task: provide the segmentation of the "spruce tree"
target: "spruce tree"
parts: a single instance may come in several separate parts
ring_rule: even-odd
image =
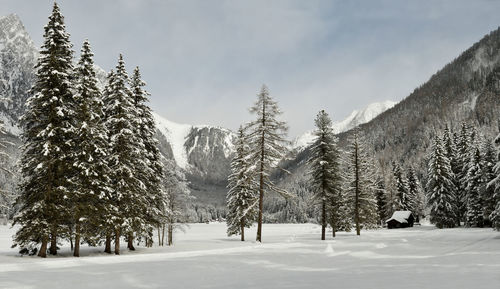
[[[156,128],[151,109],[147,104],[149,94],[143,87],[147,84],[142,80],[139,68],[136,67],[131,78],[130,85],[132,96],[134,102],[136,114],[135,120],[136,122],[136,133],[139,138],[140,145],[136,145],[140,150],[136,151],[137,156],[136,163],[136,173],[144,186],[145,208],[142,212],[142,221],[135,226],[135,231],[140,234],[144,232],[152,237],[153,228],[159,226],[162,215],[164,200],[163,200],[161,179],[163,178],[163,165],[160,159],[160,152],[158,148],[158,143],[155,138]],[[129,249],[134,250],[133,241],[133,232],[129,232],[127,237]]]
[[[454,185],[455,189],[453,193],[455,200],[455,207],[460,210],[456,212],[456,218],[457,226],[460,226],[460,222],[465,209],[464,192],[466,185],[462,182],[464,166],[467,167],[468,159],[462,158],[461,152],[463,147],[468,144],[462,141],[464,136],[466,135],[466,126],[463,127],[460,135],[450,131],[448,125],[446,124],[442,137],[442,144],[444,155],[448,158],[452,172],[451,179]]]
[[[249,228],[256,219],[257,213],[258,198],[256,193],[258,189],[258,185],[255,180],[252,165],[249,160],[249,148],[243,126],[238,129],[238,136],[235,145],[235,156],[231,163],[231,173],[228,179],[228,186],[229,190],[226,197],[228,213],[226,218],[227,226],[227,232],[228,236],[239,234],[241,235],[241,241],[244,241],[244,228]]]
[[[277,119],[281,112],[276,101],[271,98],[267,87],[263,85],[256,102],[250,111],[258,116],[256,120],[248,124],[249,133],[248,135],[250,150],[250,160],[255,165],[257,178],[259,183],[259,198],[257,235],[256,240],[262,242],[263,203],[265,192],[276,192],[286,197],[291,196],[285,190],[278,187],[271,181],[270,176],[276,165],[282,158],[285,154],[287,150],[286,146],[287,142],[285,139],[287,128],[286,123]]]
[[[100,226],[98,230],[101,236],[105,241],[105,247],[104,252],[111,254],[111,240],[114,230],[115,232],[114,218],[114,212],[117,208],[115,204],[115,194],[113,186],[114,186],[115,182],[111,177],[113,173],[112,171],[109,175],[110,180],[109,185],[111,187],[111,191],[106,194],[104,199],[102,199],[101,204],[103,208],[99,215],[101,219]],[[106,138],[108,142],[107,149],[108,153],[106,160],[109,168],[110,164],[111,156],[113,146],[110,140],[110,132],[108,128],[110,124],[108,120],[114,116],[114,112],[108,109],[112,105],[115,100],[112,96],[113,92],[113,85],[115,77],[114,70],[111,70],[106,77],[106,83],[102,92],[103,110],[103,122],[107,133]]]
[[[494,169],[495,178],[488,183],[487,187],[494,191],[492,199],[494,205],[494,209],[489,216],[489,218],[492,224],[492,227],[496,229],[496,230],[500,230],[500,133],[494,141],[497,148],[497,160],[495,165],[493,169]]]
[[[397,210],[402,210],[404,211],[411,210],[410,197],[408,191],[408,185],[404,175],[400,166],[394,162],[393,165],[393,175],[394,179],[395,187],[397,191]]]
[[[359,128],[355,130],[350,138],[347,158],[345,161],[345,188],[350,205],[350,211],[354,221],[357,235],[360,235],[361,228],[368,228],[376,226],[377,222],[377,206],[375,194],[377,190],[377,182],[376,169],[365,144],[364,139],[360,134]]]
[[[400,202],[399,199],[397,191],[396,182],[393,174],[391,170],[391,173],[385,175],[385,187],[386,187],[384,195],[384,212],[385,217],[383,221],[387,220],[387,218],[391,217],[396,210],[398,210]]]
[[[423,192],[422,187],[418,178],[412,166],[410,166],[408,170],[407,177],[408,190],[409,202],[409,210],[412,211],[416,218],[417,223],[422,215],[423,217]]]
[[[470,152],[471,136],[470,129],[464,121],[461,126],[460,134],[458,139],[459,141],[457,147],[457,172],[455,176],[457,180],[456,185],[455,202],[457,221],[457,226],[460,226],[460,221],[465,221],[466,207],[466,196],[467,180],[468,164],[471,156]]]
[[[484,178],[482,171],[482,162],[480,152],[477,147],[474,154],[471,158],[468,166],[466,194],[466,223],[468,226],[479,227],[483,227],[483,209],[481,197],[485,185]]]
[[[20,207],[19,213],[14,220],[14,224],[19,225],[19,229],[14,237],[14,246],[31,247],[41,244],[38,256],[45,257],[48,243],[50,238],[50,254],[57,254],[57,238],[67,232],[64,222],[68,220],[71,214],[68,210],[68,197],[71,192],[72,185],[70,181],[73,170],[70,156],[74,148],[76,131],[73,121],[75,116],[71,77],[73,72],[72,60],[73,56],[72,46],[69,40],[69,34],[65,31],[64,18],[55,2],[48,23],[44,29],[44,41],[36,67],[36,81],[31,91],[32,95],[27,101],[25,114],[22,119],[24,131],[22,136],[24,143],[22,159],[22,173],[24,180],[21,186],[21,193],[17,202]]]
[[[496,161],[496,157],[493,145],[491,139],[485,139],[483,143],[482,150],[482,169],[485,183],[488,184],[495,179],[495,172],[494,168]],[[485,225],[490,226],[491,224],[490,217],[491,213],[495,210],[495,205],[494,192],[495,194],[494,186],[486,186],[482,192],[481,198],[483,206],[483,217]]]
[[[435,224],[438,228],[448,227],[450,228],[456,226],[456,201],[454,193],[455,189],[452,179],[453,174],[450,165],[449,160],[445,155],[441,140],[436,136],[433,143],[428,165],[428,179],[426,187],[427,193],[427,201],[430,208],[430,221]]]
[[[316,129],[314,133],[315,137],[315,141],[311,148],[311,156],[308,162],[310,167],[311,187],[315,201],[321,206],[321,223],[322,227],[321,240],[325,240],[325,234],[328,221],[329,219],[332,226],[333,236],[335,236],[335,231],[340,227],[336,224],[340,222],[344,219],[342,212],[341,177],[340,172],[339,151],[337,147],[337,139],[334,135],[331,119],[325,111],[321,110],[318,114],[315,120]]]
[[[105,105],[106,125],[110,146],[108,160],[108,164],[112,173],[110,175],[113,191],[108,201],[110,215],[109,217],[113,224],[113,232],[115,239],[115,254],[120,254],[120,240],[122,233],[127,234],[137,228],[138,224],[142,224],[146,201],[145,200],[144,185],[139,178],[139,174],[137,170],[137,152],[142,150],[138,146],[142,144],[137,133],[137,121],[136,117],[138,114],[132,98],[132,94],[128,86],[128,77],[122,55],[120,55],[116,70],[112,76],[112,81],[109,93],[106,93]]]
[[[73,187],[69,199],[72,215],[72,223],[75,227],[75,241],[74,256],[79,257],[80,240],[85,240],[94,245],[97,241],[95,234],[102,220],[100,216],[104,209],[102,201],[110,190],[109,169],[106,162],[107,152],[107,133],[104,123],[102,96],[97,86],[97,79],[95,73],[92,53],[89,42],[84,41],[81,51],[81,56],[74,73],[75,85],[75,98],[76,104],[75,125],[78,129],[75,138],[76,142],[73,151],[73,164],[74,174],[72,179]]]
[[[386,195],[387,193],[386,186],[382,177],[378,177],[380,178],[377,181],[377,189],[376,194],[377,206],[377,210],[379,218],[379,224],[383,224],[388,217],[386,213],[387,202],[386,201]]]

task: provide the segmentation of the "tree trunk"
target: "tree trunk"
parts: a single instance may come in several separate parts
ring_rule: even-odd
[[[260,173],[259,196],[259,205],[258,224],[256,241],[261,242],[262,242],[262,220],[263,208],[264,186],[264,165],[265,137],[264,130],[262,131],[261,140],[261,146]],[[265,126],[266,121],[265,116],[265,103],[263,102],[262,124],[264,128]]]
[[[258,224],[256,241],[261,242],[262,242],[262,228],[263,210],[264,184],[264,180],[263,169],[264,171],[263,163],[264,159],[264,155],[262,152],[261,159],[260,177],[259,194],[259,203]]]
[[[245,241],[244,233],[245,223],[244,218],[242,218],[241,221],[241,241]]]
[[[42,243],[40,249],[39,253],[38,251],[38,256],[44,258],[46,258],[47,250],[48,237],[47,236],[43,236],[42,239]]]
[[[80,243],[80,225],[77,221],[75,228],[75,244],[73,256],[75,257],[79,257]]]
[[[69,231],[70,232],[69,234],[70,246],[72,252],[74,250],[73,239],[73,227],[72,225],[68,225]]]
[[[158,225],[157,229],[158,235],[158,246],[162,246],[161,241],[161,225]]]
[[[134,236],[133,237],[133,232],[130,232],[127,239],[128,243],[127,248],[132,251],[135,251],[135,248],[133,244]]]
[[[105,248],[104,252],[110,254],[111,254],[111,235],[108,231],[106,234]]]
[[[325,240],[326,229],[327,225],[326,220],[326,200],[322,200],[322,229],[321,240]],[[324,194],[324,189],[323,191],[323,196]]]
[[[356,141],[355,148],[354,164],[355,166],[355,215],[356,231],[357,235],[360,235],[360,228],[359,209],[359,194],[360,190],[359,185],[360,180],[359,179],[359,162],[358,149],[358,145]]]
[[[50,245],[49,252],[51,255],[57,255],[57,231],[54,225],[52,232],[51,233],[51,241]]]
[[[168,246],[171,246],[173,243],[173,224],[169,223],[168,226],[167,231],[168,229]]]
[[[120,230],[121,229],[117,228],[115,230],[115,247],[114,251],[115,255],[119,255],[120,253]]]
[[[335,220],[334,220],[331,225],[332,229],[332,237],[335,237],[336,235],[336,228],[334,224],[335,222]]]
[[[162,234],[161,243],[163,247],[164,245],[165,233],[166,225],[164,224],[162,224]]]

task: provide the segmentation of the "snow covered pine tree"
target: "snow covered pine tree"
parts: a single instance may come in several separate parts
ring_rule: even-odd
[[[257,115],[257,119],[247,125],[249,130],[248,138],[250,150],[249,154],[251,163],[255,164],[255,168],[259,183],[259,194],[258,223],[256,241],[262,242],[263,203],[265,191],[276,192],[286,197],[292,196],[287,191],[278,187],[271,181],[270,176],[272,170],[276,168],[278,161],[282,159],[287,150],[285,137],[287,130],[286,123],[276,119],[281,113],[276,102],[271,98],[267,87],[263,85],[256,102],[250,111]]]
[[[494,186],[487,185],[496,178],[494,167],[496,163],[496,156],[494,148],[491,139],[485,139],[482,146],[482,158],[483,162],[482,169],[486,184],[481,196],[483,207],[483,217],[485,226],[492,226],[490,218],[491,213],[495,210],[496,203],[494,198],[495,190]]]
[[[482,162],[480,153],[479,148],[475,148],[475,153],[472,155],[468,165],[468,172],[466,176],[466,225],[473,227],[483,227],[484,222],[483,215],[483,207],[481,199],[482,191],[484,190],[485,184],[484,178],[482,170]]]
[[[147,238],[152,239],[153,229],[160,225],[165,202],[163,199],[161,178],[163,178],[163,165],[160,159],[161,155],[159,150],[157,141],[154,137],[156,132],[156,128],[150,107],[147,105],[149,93],[142,88],[147,84],[141,78],[139,67],[135,67],[130,83],[132,97],[135,107],[136,132],[141,142],[139,151],[136,151],[137,157],[136,172],[142,184],[144,192],[144,201],[146,205],[145,210],[141,212],[142,216],[142,220],[135,226],[135,231],[139,234],[145,234]],[[130,250],[134,250],[133,241],[134,238],[132,230],[127,235],[128,247]]]
[[[108,152],[107,133],[103,118],[104,116],[102,109],[103,105],[101,94],[97,86],[97,81],[94,69],[93,56],[89,43],[85,41],[81,50],[81,57],[75,70],[74,78],[76,87],[74,96],[76,101],[75,114],[75,125],[78,129],[75,138],[76,142],[73,149],[73,164],[74,174],[71,180],[73,186],[68,199],[72,214],[71,223],[75,229],[75,241],[74,256],[79,257],[80,240],[84,240],[91,244],[96,244],[98,240],[97,228],[102,224],[102,213],[105,209],[103,199],[111,191],[109,175],[110,171],[106,161],[106,157]]]
[[[322,229],[321,236],[321,240],[325,240],[325,233],[328,220],[330,219],[334,237],[337,227],[336,223],[345,217],[341,212],[343,212],[342,207],[341,180],[339,158],[339,151],[336,144],[337,140],[333,132],[331,119],[325,111],[321,110],[318,114],[315,120],[316,129],[314,132],[315,140],[311,148],[311,156],[308,162],[310,167],[311,185],[313,193],[313,198],[320,204],[321,210],[321,223]]]
[[[452,181],[453,177],[453,173],[450,166],[449,160],[445,155],[441,141],[437,135],[436,135],[433,143],[428,165],[428,179],[426,188],[427,192],[427,204],[430,208],[430,221],[435,224],[438,228],[448,227],[451,228],[456,225],[456,215],[457,211],[456,207],[455,188]]]
[[[22,173],[24,180],[21,186],[21,193],[17,201],[20,208],[18,215],[14,218],[14,224],[21,226],[14,237],[14,246],[33,249],[34,245],[41,244],[38,256],[46,257],[47,245],[50,238],[50,254],[57,255],[57,238],[67,232],[67,226],[63,223],[70,218],[67,201],[72,185],[70,181],[73,169],[70,161],[75,144],[76,128],[72,121],[75,116],[71,77],[73,70],[72,60],[73,56],[72,46],[69,40],[69,34],[65,31],[64,18],[55,2],[48,23],[45,27],[44,40],[36,67],[36,82],[31,91],[32,95],[27,101],[25,114],[22,119],[24,130],[22,137],[25,143],[22,158]]]
[[[407,210],[411,210],[410,206],[411,207],[410,203],[411,201],[408,192],[409,191],[408,186],[406,179],[403,174],[402,170],[400,166],[394,162],[393,163],[393,174],[395,185],[397,192],[397,210],[401,210],[405,211]]]
[[[419,221],[420,217],[424,215],[424,206],[423,201],[424,199],[423,194],[423,190],[420,182],[412,166],[410,166],[408,170],[407,177],[408,190],[409,204],[409,209],[415,216],[417,222]]]
[[[235,145],[235,155],[231,163],[231,173],[228,179],[228,186],[229,190],[226,197],[228,214],[226,218],[227,226],[227,232],[228,236],[239,234],[241,235],[241,241],[244,241],[244,227],[250,227],[256,219],[258,200],[257,193],[258,189],[258,185],[255,180],[255,175],[253,166],[250,162],[249,157],[249,149],[245,133],[244,128],[240,126]]]
[[[372,160],[365,146],[364,139],[360,134],[359,129],[356,129],[350,138],[347,158],[344,163],[346,167],[344,181],[345,179],[345,189],[348,195],[350,206],[356,228],[357,235],[360,235],[361,227],[368,228],[376,226],[377,222],[377,202],[375,194],[377,187],[377,181],[375,168]]]
[[[487,184],[488,188],[493,188],[494,192],[492,199],[495,207],[491,213],[489,217],[492,223],[492,227],[496,229],[496,230],[500,230],[500,134],[495,138],[495,143],[497,147],[497,161],[494,167],[495,178]]]
[[[110,77],[112,81],[104,100],[105,105],[106,124],[110,146],[108,158],[108,164],[111,170],[112,186],[113,190],[107,204],[109,214],[108,218],[113,224],[113,231],[106,235],[114,234],[115,240],[115,254],[120,254],[120,238],[122,233],[127,234],[134,231],[144,223],[144,213],[148,208],[144,185],[140,178],[137,156],[138,152],[142,152],[142,142],[137,132],[137,113],[131,91],[128,86],[128,77],[122,55],[120,55],[116,70]]]

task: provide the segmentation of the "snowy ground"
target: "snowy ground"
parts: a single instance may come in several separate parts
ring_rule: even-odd
[[[226,238],[224,224],[192,224],[186,233],[178,232],[174,247],[146,249],[140,248],[134,252],[125,252],[120,256],[109,256],[99,252],[102,248],[82,250],[83,258],[72,258],[67,248],[63,248],[61,256],[44,259],[33,257],[18,257],[16,249],[10,249],[12,230],[5,226],[0,226],[0,288],[226,288],[429,288],[500,288],[500,233],[487,229],[455,229],[439,230],[429,226],[418,227],[409,229],[365,231],[358,237],[351,233],[342,233],[334,240],[318,241],[320,229],[317,225],[308,224],[288,225],[264,225],[263,244],[258,244],[252,241],[240,242],[237,237]],[[248,232],[248,239],[255,239],[255,228]]]

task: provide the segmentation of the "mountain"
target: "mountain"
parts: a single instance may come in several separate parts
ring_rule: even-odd
[[[166,157],[174,160],[176,164],[184,170],[197,204],[205,203],[220,207],[224,204],[226,191],[227,179],[230,168],[230,161],[233,150],[232,142],[234,137],[232,132],[224,128],[202,125],[188,125],[176,124],[154,113],[157,130],[156,136],[160,143],[160,150]],[[9,170],[15,172],[14,166],[20,155],[19,147],[21,143],[20,138],[19,119],[24,111],[24,105],[29,95],[29,91],[35,80],[35,66],[38,56],[38,51],[18,16],[11,14],[0,19],[0,120],[4,122],[9,133],[7,140],[14,144],[6,149],[10,157],[7,163],[2,164]],[[14,192],[16,190],[15,183],[19,176],[0,170],[0,188]],[[99,67],[95,65],[99,88],[104,88],[107,73]],[[79,52],[75,52],[75,60],[79,56]]]
[[[412,165],[423,185],[427,180],[427,158],[433,137],[437,134],[441,134],[447,124],[453,132],[458,132],[463,121],[474,128],[477,137],[491,140],[498,134],[500,126],[500,28],[485,36],[440,70],[431,76],[429,80],[417,88],[409,95],[391,108],[378,115],[370,121],[359,126],[378,164],[380,177],[386,179],[391,175],[391,162],[395,161],[405,169]],[[306,147],[293,158],[283,161],[282,166],[292,174],[276,173],[275,177],[283,187],[288,187],[299,195],[307,195],[306,161],[309,156],[309,147]],[[273,219],[279,222],[296,220],[280,215],[281,211],[308,211],[308,207],[302,208],[307,198],[293,205],[276,202],[269,213],[279,216]],[[353,129],[338,133],[340,149],[347,147],[349,136],[353,134]]]
[[[359,125],[380,166],[380,173],[386,175],[390,174],[389,163],[396,160],[405,167],[412,165],[416,169],[421,180],[425,183],[426,169],[425,157],[428,152],[432,137],[448,125],[456,132],[462,121],[466,121],[477,129],[478,136],[492,137],[497,133],[500,123],[500,28],[490,33],[443,68],[398,104],[387,102],[372,105],[360,111],[355,111],[347,119],[334,123],[334,128],[338,135],[340,148],[345,147],[353,127]],[[197,197],[195,208],[197,215],[219,216],[225,201],[226,187],[233,147],[234,133],[227,129],[211,126],[177,124],[154,114],[161,152],[184,170],[193,193]],[[0,102],[0,119],[5,122],[10,133],[7,140],[15,144],[7,149],[11,159],[4,167],[15,171],[14,166],[19,156],[19,137],[18,121],[23,112],[28,93],[34,81],[34,67],[37,57],[37,50],[17,15],[10,15],[0,18],[0,96],[8,100]],[[289,202],[280,198],[266,204],[266,220],[275,222],[292,221],[300,222],[307,221],[313,211],[308,204],[308,183],[305,162],[309,153],[310,134],[295,140],[295,152],[282,161],[283,171],[276,172],[273,176],[278,183],[299,196],[298,201]],[[0,169],[0,188],[15,191],[16,174],[7,174]],[[106,73],[96,66],[101,88],[105,81]],[[206,220],[206,216],[198,220]]]
[[[392,101],[385,101],[383,102],[373,103],[361,110],[354,110],[348,117],[341,121],[336,121],[332,123],[332,128],[335,134],[338,134],[349,130],[357,126],[368,122],[383,112],[393,107],[397,103]],[[314,130],[311,130],[300,136],[295,139],[292,143],[292,149],[295,149],[299,151],[302,150],[311,144],[314,140]]]
[[[495,137],[498,132],[500,117],[500,28],[485,36],[436,73],[425,83],[416,89],[402,101],[369,122],[360,126],[382,167],[387,167],[392,160],[407,166],[412,165],[418,169],[422,177],[426,176],[426,156],[430,147],[432,137],[437,133],[441,133],[446,124],[457,133],[462,122],[466,122],[475,128],[478,136],[489,138]],[[346,132],[340,135],[341,143],[345,141],[351,132]]]
[[[9,16],[0,17],[0,98],[0,116],[0,120],[4,121],[7,131],[14,134],[19,134],[19,130],[17,126],[17,122],[24,109],[24,104],[28,96],[28,90],[30,89],[35,77],[33,68],[36,62],[37,56],[37,50],[34,44],[18,16],[14,14],[7,15]]]
[[[168,120],[153,112],[157,129],[157,138],[160,144],[160,150],[166,157],[174,160],[177,165],[185,171],[191,191],[197,199],[197,203],[210,203],[216,206],[223,206],[225,200],[227,181],[227,177],[230,172],[230,163],[234,150],[233,143],[235,135],[232,131],[219,127],[204,125],[197,125],[179,124]]]

